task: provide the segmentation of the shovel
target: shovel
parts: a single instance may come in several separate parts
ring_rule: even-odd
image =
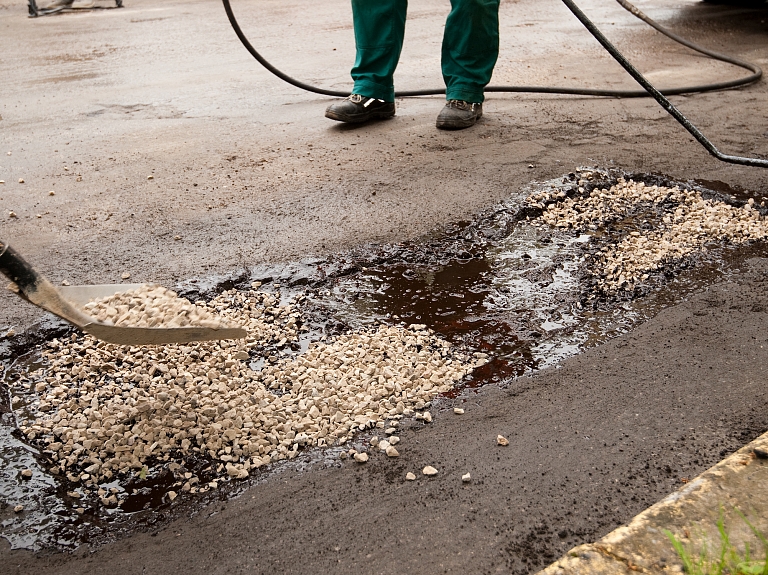
[[[143,284],[126,284],[79,286],[64,286],[58,289],[36,271],[14,250],[7,244],[0,242],[0,271],[12,281],[10,289],[26,300],[41,308],[54,314],[94,337],[109,343],[134,346],[245,338],[247,334],[246,329],[239,327],[212,328],[200,327],[151,328],[137,327],[124,327],[106,324],[87,314],[81,307],[93,299],[106,297],[139,287]]]

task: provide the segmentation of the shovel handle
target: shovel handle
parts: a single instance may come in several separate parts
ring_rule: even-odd
[[[0,271],[18,287],[22,295],[26,295],[36,290],[41,278],[29,264],[12,248],[7,244],[0,241]]]
[[[18,295],[31,303],[56,315],[80,328],[94,321],[76,306],[64,299],[48,280],[39,274],[14,250],[7,244],[0,242],[0,271],[14,283]]]

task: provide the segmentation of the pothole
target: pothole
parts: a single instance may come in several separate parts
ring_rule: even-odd
[[[432,419],[424,415],[434,401],[546,367],[625,332],[669,305],[739,269],[748,257],[765,255],[766,224],[760,204],[658,177],[583,170],[557,180],[531,186],[521,196],[434,236],[397,245],[373,246],[329,258],[255,269],[238,277],[191,280],[177,289],[186,298],[249,328],[249,340],[176,346],[123,348],[99,343],[54,323],[46,332],[7,339],[0,348],[0,459],[1,534],[16,548],[64,547],[87,542],[98,544],[129,530],[150,528],[179,514],[202,512],[211,501],[228,497],[288,466],[339,465],[341,452],[365,450],[367,430],[394,429],[403,418]],[[672,250],[664,244],[679,240],[684,249]]]

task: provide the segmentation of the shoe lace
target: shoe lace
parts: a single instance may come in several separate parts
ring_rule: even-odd
[[[356,104],[358,104],[362,102],[364,98],[364,97],[358,94],[351,94],[347,99],[352,102]]]
[[[471,103],[466,101],[456,100],[449,100],[446,105],[450,108],[455,108],[463,111],[472,110],[480,104],[475,103]]]

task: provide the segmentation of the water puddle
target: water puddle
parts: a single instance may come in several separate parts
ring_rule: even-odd
[[[284,299],[297,300],[307,328],[293,344],[258,350],[262,356],[286,357],[304,353],[310,344],[353,330],[384,324],[397,325],[424,324],[454,344],[472,352],[487,352],[491,359],[446,395],[453,396],[553,365],[574,354],[626,332],[693,293],[743,268],[747,258],[768,256],[765,244],[710,250],[665,271],[664,282],[644,291],[641,298],[591,299],[585,269],[594,250],[648,224],[648,220],[628,218],[605,229],[588,234],[531,225],[538,212],[522,205],[525,197],[538,189],[561,190],[565,196],[579,187],[602,185],[616,175],[596,173],[590,178],[577,174],[531,187],[521,195],[465,223],[456,224],[439,235],[397,245],[371,247],[324,259],[311,259],[275,267],[262,266],[238,277],[191,280],[178,287],[179,292],[193,300],[262,280],[265,290],[279,291]],[[52,321],[40,331],[0,343],[0,531],[15,549],[65,548],[84,543],[98,544],[136,529],[147,529],[181,515],[210,512],[210,503],[228,498],[290,466],[298,470],[338,463],[339,448],[305,450],[297,459],[260,469],[246,481],[225,481],[219,490],[202,493],[184,493],[172,502],[166,495],[178,482],[179,469],[161,462],[136,475],[100,485],[104,493],[124,496],[120,509],[78,500],[77,486],[61,475],[50,474],[51,465],[16,430],[17,420],[37,399],[27,375],[40,363],[40,342],[68,333],[66,326]],[[185,459],[183,468],[204,483],[214,478],[211,460],[203,456]],[[747,196],[739,189],[737,197],[721,195],[731,189],[706,192],[729,202],[743,201]],[[250,368],[260,370],[265,359],[255,357]],[[658,176],[643,176],[650,182],[667,182]],[[709,182],[691,183],[699,189]],[[21,472],[31,470],[31,479]],[[13,511],[21,503],[23,511]]]

